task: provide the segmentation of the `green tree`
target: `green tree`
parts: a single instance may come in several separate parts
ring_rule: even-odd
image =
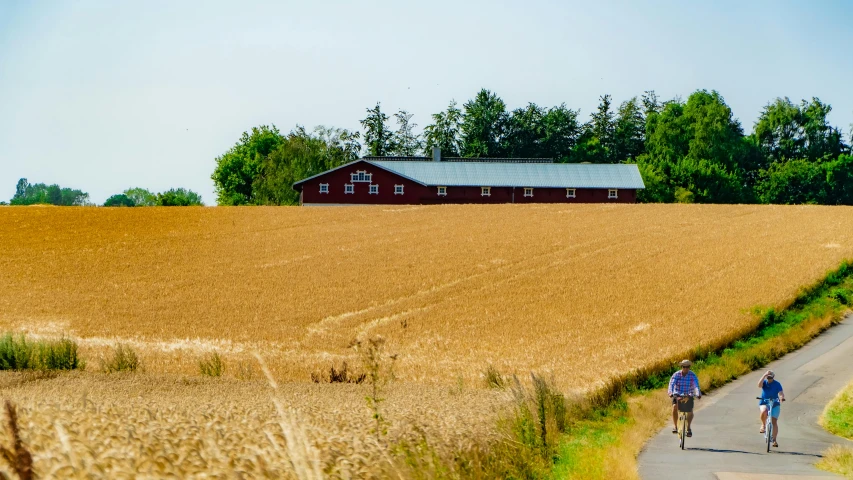
[[[600,102],[596,112],[591,115],[591,120],[583,126],[583,130],[573,154],[573,160],[577,162],[606,163],[616,163],[614,147],[615,127],[614,115],[611,109],[612,99],[610,95],[604,95],[600,97]]]
[[[420,136],[413,132],[417,124],[412,121],[413,114],[402,109],[394,115],[399,129],[394,133],[392,156],[414,156],[423,150],[423,142]]]
[[[762,203],[781,204],[798,204],[825,203],[828,197],[826,175],[825,169],[821,164],[804,159],[798,159],[774,163],[766,170],[762,171],[762,177],[756,188],[758,198]]]
[[[133,206],[155,206],[157,203],[157,199],[156,195],[147,189],[137,187],[126,190],[122,193],[133,202]]]
[[[568,162],[572,151],[577,143],[581,128],[578,118],[578,111],[567,108],[564,104],[549,109],[542,117],[542,133],[540,153],[542,157],[551,158],[558,162]]]
[[[378,101],[374,108],[370,108],[366,109],[368,115],[360,122],[364,129],[364,140],[368,155],[381,157],[390,155],[395,149],[393,132],[389,129],[387,124],[389,117],[381,111],[380,103]]]
[[[252,185],[267,155],[283,143],[284,139],[275,125],[271,126],[263,125],[259,127],[254,127],[251,132],[244,132],[240,140],[223,155],[216,159],[217,165],[211,178],[214,182],[218,205],[242,205],[254,203]]]
[[[104,205],[106,207],[132,207],[136,206],[133,200],[125,194],[118,194],[110,196],[105,202]]]
[[[461,137],[462,157],[499,157],[505,154],[501,147],[501,143],[507,118],[506,107],[502,99],[495,94],[485,89],[481,89],[473,100],[466,102],[463,106],[462,120],[460,125]]]
[[[649,155],[643,154],[637,160],[637,165],[646,188],[638,191],[638,201],[644,203],[668,203],[674,201],[674,189],[670,184],[669,180],[650,159]]]
[[[66,188],[62,188],[55,184],[51,185],[47,185],[43,183],[31,184],[24,177],[18,181],[16,188],[16,192],[10,202],[11,205],[22,205],[47,204],[61,206],[82,206],[88,204],[89,195],[81,190]]]
[[[544,132],[546,110],[531,102],[527,107],[514,110],[506,118],[503,129],[501,150],[509,157],[518,158],[537,158],[543,156],[545,131]]]
[[[182,188],[176,188],[157,194],[157,206],[204,206],[201,196],[198,193]]]
[[[840,155],[837,159],[824,165],[826,171],[827,193],[828,195],[826,203],[842,205],[853,205],[853,155]]]
[[[691,193],[695,202],[703,203],[728,203],[750,201],[752,193],[747,181],[745,171],[756,171],[755,157],[750,150],[750,142],[744,138],[741,126],[719,93],[702,90],[692,93],[687,102],[673,101],[665,103],[658,112],[653,110],[646,116],[646,151],[649,156],[643,159],[668,181],[673,194],[679,187]],[[688,192],[681,192],[683,197]]]
[[[835,158],[849,149],[839,129],[830,125],[827,117],[831,110],[831,106],[822,102],[816,97],[810,101],[802,100],[799,106],[792,103],[790,99],[786,97],[776,99],[764,108],[754,127],[753,136],[769,163],[797,159],[806,159],[814,161]]]
[[[358,132],[351,132],[341,129],[318,127],[311,134],[302,127],[298,126],[286,136],[285,142],[265,159],[261,173],[254,183],[255,198],[258,204],[271,205],[293,205],[299,203],[299,194],[291,188],[295,182],[353,161],[358,158],[357,140],[359,136]]]
[[[645,117],[637,98],[635,97],[620,104],[614,124],[613,133],[613,143],[611,159],[618,162],[635,160],[639,156],[644,153],[645,129]]]
[[[432,147],[437,147],[441,149],[443,156],[452,157],[457,157],[461,155],[460,134],[460,125],[462,114],[460,110],[456,107],[456,101],[451,101],[446,111],[431,115],[434,123],[424,128],[425,146],[426,156],[432,156]]]

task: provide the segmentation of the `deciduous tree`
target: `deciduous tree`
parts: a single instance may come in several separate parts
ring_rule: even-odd
[[[266,156],[280,145],[284,139],[275,125],[269,126],[254,127],[250,132],[244,132],[239,142],[223,155],[216,159],[216,167],[212,175],[219,205],[241,205],[254,203],[252,185]]]
[[[395,140],[393,132],[389,129],[387,124],[389,117],[383,113],[379,101],[373,109],[367,109],[367,116],[360,122],[364,130],[364,140],[368,156],[387,156],[395,150],[394,140]]]
[[[462,157],[499,157],[505,155],[501,146],[501,142],[507,118],[506,107],[502,99],[489,90],[482,89],[474,98],[463,105],[462,121],[460,125],[461,137]]]
[[[462,116],[462,112],[457,108],[455,101],[451,101],[446,111],[437,113],[432,115],[433,124],[427,126],[424,131],[426,156],[431,156],[433,147],[440,148],[443,156],[452,157],[456,157],[460,156],[461,147],[460,142],[460,124]]]

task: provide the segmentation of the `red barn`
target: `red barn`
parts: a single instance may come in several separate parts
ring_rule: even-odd
[[[635,203],[638,190],[645,187],[636,164],[557,164],[547,160],[522,159],[456,158],[441,159],[439,153],[432,157],[366,157],[295,183],[292,188],[300,192],[301,205],[432,204],[463,203]]]

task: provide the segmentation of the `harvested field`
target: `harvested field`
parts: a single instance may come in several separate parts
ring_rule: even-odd
[[[117,341],[137,349],[146,373],[108,376],[92,371],[35,380],[8,373],[0,375],[2,394],[20,404],[25,441],[39,444],[35,466],[42,472],[72,468],[93,473],[106,464],[110,472],[190,475],[205,471],[274,476],[296,469],[279,436],[284,431],[270,397],[280,398],[286,412],[293,407],[326,472],[388,475],[387,449],[371,443],[373,429],[365,385],[315,385],[310,376],[345,361],[359,369],[359,356],[350,346],[354,340],[383,336],[388,353],[396,353],[395,376],[384,405],[393,440],[426,438],[444,457],[490,436],[499,410],[510,402],[504,392],[484,389],[483,372],[490,363],[503,373],[540,372],[552,377],[564,391],[585,391],[607,379],[737,335],[755,325],[752,306],[779,306],[853,254],[853,209],[844,207],[654,205],[482,206],[303,208],[3,208],[0,217],[0,329],[48,337],[69,336],[77,340],[92,369]],[[197,361],[212,350],[221,353],[226,366],[222,379],[201,379]],[[260,377],[253,351],[265,358],[280,386],[275,393]],[[237,380],[253,367],[255,380]],[[64,429],[70,440],[64,444],[56,429]]]

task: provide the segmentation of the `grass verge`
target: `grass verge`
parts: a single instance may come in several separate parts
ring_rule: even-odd
[[[669,406],[664,390],[680,355],[645,371],[637,372],[615,381],[595,394],[590,400],[592,407],[585,416],[574,422],[566,431],[552,470],[552,478],[584,479],[613,478],[638,479],[636,458],[645,441],[659,429],[668,418]],[[703,391],[709,391],[799,348],[825,330],[841,321],[853,302],[853,264],[845,262],[837,269],[828,273],[824,279],[805,289],[785,308],[755,310],[761,321],[754,330],[717,346],[699,348],[683,354],[694,359],[694,370],[698,375]]]
[[[826,406],[819,423],[827,430],[836,435],[853,440],[853,382],[851,382]],[[849,446],[836,445],[824,452],[823,459],[816,465],[821,469],[843,475],[848,478],[853,478],[853,449]]]

